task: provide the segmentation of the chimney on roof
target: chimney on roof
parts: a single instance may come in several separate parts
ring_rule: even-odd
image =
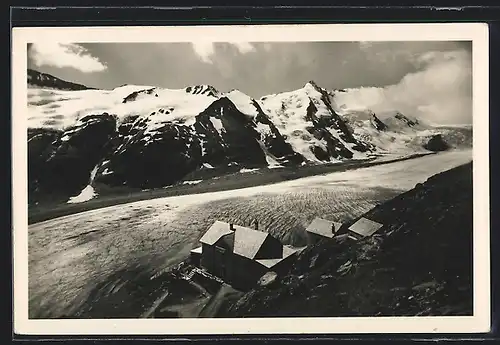
[[[335,233],[335,223],[332,222],[331,229],[332,233]]]
[[[255,227],[255,230],[258,230],[258,221],[256,218],[254,223]]]
[[[235,224],[231,223],[229,225],[230,230],[235,231],[234,225]]]

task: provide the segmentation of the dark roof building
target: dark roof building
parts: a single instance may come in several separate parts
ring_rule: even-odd
[[[191,251],[192,262],[204,267],[207,271],[223,279],[234,286],[252,286],[262,275],[271,270],[279,272],[285,267],[293,255],[302,249],[284,245],[277,239],[268,233],[237,225],[216,221],[200,239],[202,246]]]
[[[363,217],[362,217],[348,228],[349,235],[357,239],[368,237],[372,235],[383,227],[383,224],[381,224]]]

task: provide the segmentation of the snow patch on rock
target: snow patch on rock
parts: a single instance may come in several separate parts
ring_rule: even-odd
[[[92,185],[93,180],[94,181],[97,171],[99,167],[98,163],[93,169],[91,172],[90,177],[89,184],[76,196],[70,198],[67,202],[68,203],[78,203],[85,202],[94,198],[98,195],[94,189]]]
[[[181,184],[186,185],[194,185],[199,183],[203,181],[204,180],[193,180],[191,181],[183,181],[183,183]]]
[[[211,117],[210,116],[210,120],[212,124],[219,134],[219,136],[223,137],[222,136],[222,134],[225,130],[221,120],[217,118]]]
[[[243,173],[247,173],[254,172],[259,170],[259,168],[254,168],[250,169],[244,168],[242,169],[238,172]]]
[[[79,203],[88,201],[92,199],[97,196],[97,194],[94,189],[91,185],[87,185],[78,195],[70,198],[70,199],[66,202],[70,204],[75,203]]]

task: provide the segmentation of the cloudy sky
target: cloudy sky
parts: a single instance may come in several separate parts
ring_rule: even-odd
[[[28,67],[71,81],[81,83],[91,87],[109,89],[125,84],[149,85],[170,88],[182,88],[190,85],[209,84],[221,91],[238,89],[257,99],[263,95],[298,89],[310,80],[327,89],[353,89],[346,100],[354,106],[366,107],[378,112],[398,110],[408,115],[423,118],[435,123],[472,123],[472,71],[470,42],[336,42],[208,43],[199,44],[185,43],[127,43],[63,44],[44,42],[39,44],[35,43],[28,46]]]

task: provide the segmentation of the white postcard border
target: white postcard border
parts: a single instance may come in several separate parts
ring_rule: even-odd
[[[467,333],[488,332],[490,328],[490,254],[489,231],[489,106],[488,81],[489,77],[488,30],[487,23],[453,23],[427,24],[337,24],[303,25],[260,25],[222,26],[122,27],[56,27],[14,28],[12,34],[12,122],[13,201],[14,330],[16,334],[37,335],[138,335],[288,334],[405,333]],[[197,42],[201,41],[222,42],[339,41],[473,41],[473,130],[474,262],[473,266],[474,288],[474,315],[465,317],[396,317],[304,318],[184,319],[148,319],[38,320],[28,319],[28,262],[27,187],[27,120],[25,115],[27,106],[27,44],[44,40],[85,43],[96,42]]]

